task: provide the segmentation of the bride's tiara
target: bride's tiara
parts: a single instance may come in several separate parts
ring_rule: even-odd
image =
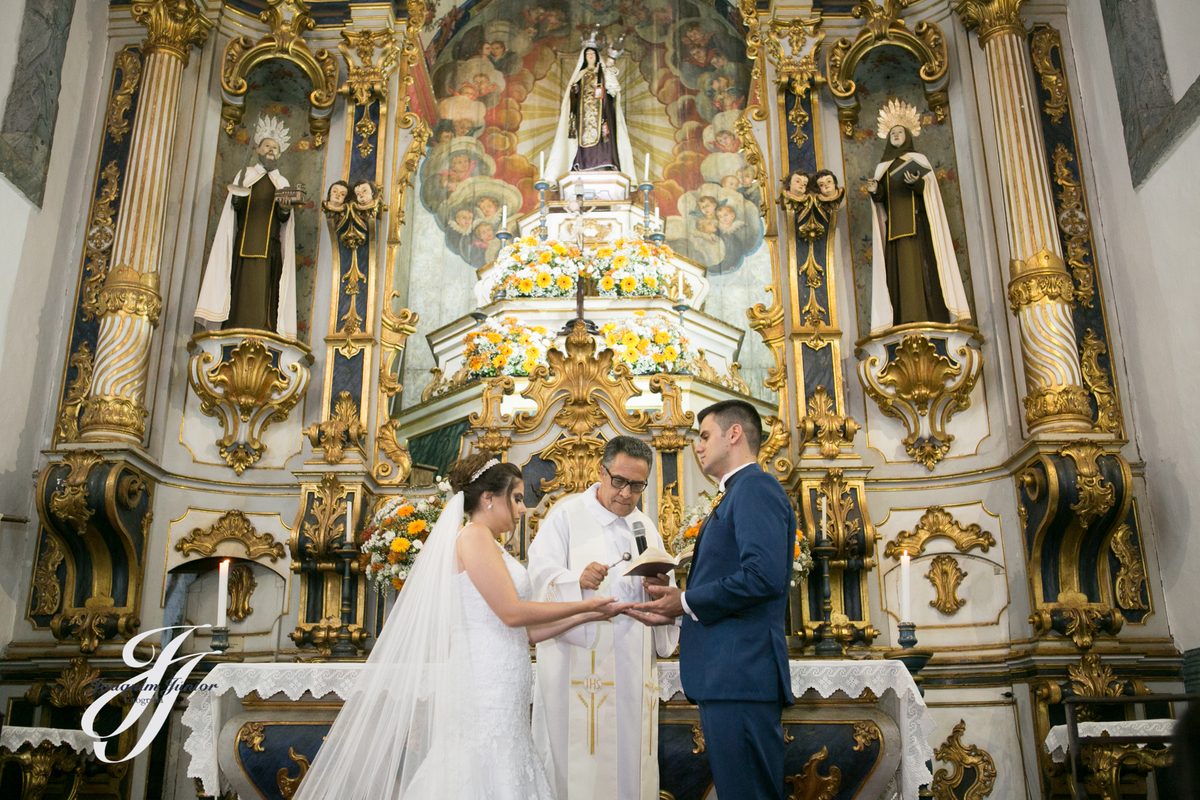
[[[492,467],[500,464],[501,462],[496,458],[492,458],[483,465],[479,470],[472,474],[471,479],[472,483],[478,479],[482,474]]]

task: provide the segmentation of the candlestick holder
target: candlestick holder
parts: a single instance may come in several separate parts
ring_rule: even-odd
[[[646,181],[636,187],[642,193],[643,203],[643,229],[648,232],[652,230],[650,212],[650,195],[653,189],[653,185]],[[653,233],[643,236],[644,239],[652,239]]]
[[[647,237],[651,242],[659,246],[661,246],[665,240],[665,233],[656,230]]]
[[[924,696],[924,691],[921,685],[923,680],[919,673],[927,664],[933,655],[932,651],[916,649],[917,639],[915,632],[915,624],[911,622],[900,622],[898,626],[899,632],[897,640],[901,648],[885,651],[884,658],[901,661],[909,672],[917,686],[919,692]]]
[[[507,245],[509,241],[513,238],[512,234],[506,230],[502,230],[496,234],[496,238],[502,241],[502,247]]]
[[[228,654],[227,652],[230,646],[230,642],[229,638],[230,630],[226,625],[222,627],[213,627],[210,645],[210,649],[218,652],[208,655],[210,661],[230,662],[243,661],[243,656],[236,654]]]
[[[339,545],[334,551],[341,561],[340,570],[342,575],[341,598],[341,624],[336,635],[337,640],[329,650],[332,658],[355,658],[358,654],[358,648],[354,645],[355,635],[350,629],[352,622],[352,588],[353,564],[357,562],[358,550],[353,541],[354,533],[348,527]]]
[[[539,214],[540,220],[537,235],[540,241],[545,242],[548,236],[548,216],[549,212],[545,198],[546,192],[550,187],[550,183],[541,177],[533,186],[539,191]]]
[[[814,632],[816,640],[815,653],[817,657],[832,658],[844,657],[845,653],[843,645],[836,640],[832,618],[832,594],[830,578],[830,561],[838,550],[827,534],[823,525],[819,525],[815,545],[812,552],[814,558],[820,563],[820,591],[822,600],[821,611],[821,621]]]

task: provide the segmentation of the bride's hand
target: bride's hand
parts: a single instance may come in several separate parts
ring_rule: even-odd
[[[606,611],[610,607],[616,604],[617,598],[611,597],[596,596],[584,601],[585,607],[585,612]]]

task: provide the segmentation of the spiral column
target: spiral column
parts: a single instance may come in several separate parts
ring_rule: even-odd
[[[1025,29],[1019,13],[1026,0],[961,0],[955,8],[965,26],[977,33],[986,58],[992,106],[998,144],[1011,257],[1009,301],[1019,323],[1026,388],[1024,402],[1029,433],[1091,430],[1091,413],[1083,383],[1071,310],[1072,286],[1063,259],[1054,211],[1053,193],[1037,111],[1038,105],[1025,43]]]
[[[193,0],[149,0],[131,4],[132,17],[148,29],[142,47],[144,58],[142,92],[131,135],[130,152],[117,222],[110,270],[99,296],[99,328],[93,376],[80,418],[81,439],[141,442],[145,434],[147,410],[144,405],[152,338],[163,304],[158,290],[163,231],[170,181],[170,163],[176,129],[180,87],[191,47],[205,42],[212,24]]]

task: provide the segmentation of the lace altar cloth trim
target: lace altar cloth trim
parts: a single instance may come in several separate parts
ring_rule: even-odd
[[[363,664],[317,665],[300,663],[288,664],[224,664],[216,666],[201,682],[215,688],[193,691],[181,720],[191,731],[184,743],[184,749],[190,756],[187,776],[202,780],[205,794],[219,797],[228,787],[220,776],[217,760],[217,737],[221,721],[238,712],[231,708],[224,714],[222,694],[232,691],[234,699],[256,692],[263,700],[281,692],[294,702],[307,692],[316,699],[332,693],[344,700],[353,688]]]
[[[94,758],[93,740],[80,730],[14,726],[6,726],[0,734],[0,748],[6,749],[11,753],[16,753],[21,746],[27,744],[35,747],[44,742],[56,746],[65,745],[89,759]]]
[[[1106,734],[1110,736],[1171,736],[1175,721],[1170,719],[1099,722],[1080,722],[1079,727],[1079,737],[1096,737]],[[1053,761],[1061,763],[1066,761],[1069,748],[1067,725],[1057,725],[1051,728],[1044,743],[1045,751],[1050,754]]]
[[[849,698],[857,698],[868,688],[879,698],[878,707],[895,720],[900,730],[901,758],[898,772],[900,795],[905,800],[916,800],[920,787],[931,783],[932,777],[926,762],[933,760],[933,750],[928,741],[936,726],[910,674],[900,661],[881,660],[790,661],[792,693],[798,698],[810,689],[827,699],[841,691]],[[659,696],[663,702],[683,691],[678,662],[659,662]]]
[[[190,757],[187,776],[201,779],[205,794],[218,796],[229,788],[220,774],[217,761],[217,738],[222,722],[239,711],[238,699],[255,691],[263,700],[282,692],[292,701],[307,693],[316,699],[332,693],[343,699],[349,696],[362,665],[358,664],[219,664],[202,681],[213,688],[192,692],[181,722],[191,730],[182,747]],[[847,697],[857,698],[868,688],[879,698],[879,707],[896,721],[901,733],[902,756],[898,773],[900,796],[906,800],[916,800],[919,788],[932,780],[926,762],[934,758],[928,739],[936,727],[909,673],[899,661],[839,661],[791,661],[792,692],[799,697],[811,688],[826,699],[842,691]],[[682,691],[678,662],[659,662],[658,677],[660,699],[665,701]]]

